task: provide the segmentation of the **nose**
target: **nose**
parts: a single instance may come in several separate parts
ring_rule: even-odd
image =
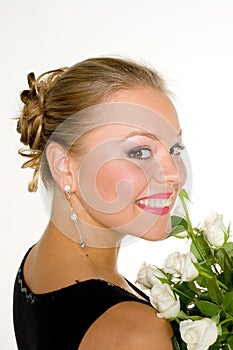
[[[173,185],[177,185],[182,184],[185,182],[186,174],[185,167],[183,163],[183,162],[179,156],[172,156],[167,150],[165,154],[157,159],[157,164],[155,172],[153,177],[157,182],[162,184],[167,183],[169,183]]]

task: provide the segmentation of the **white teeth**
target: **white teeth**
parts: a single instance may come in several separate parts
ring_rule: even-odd
[[[149,199],[141,200],[140,199],[139,204],[143,205],[147,207],[156,208],[163,208],[171,205],[171,198],[166,199],[162,199],[156,198],[154,199]]]
[[[166,206],[168,206],[167,203],[168,202],[167,199],[161,199],[157,200],[156,206],[160,208],[162,208]]]

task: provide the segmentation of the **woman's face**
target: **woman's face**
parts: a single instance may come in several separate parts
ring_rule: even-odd
[[[73,203],[80,219],[91,226],[107,229],[109,228],[122,233],[137,236],[150,240],[158,240],[164,238],[169,231],[170,213],[177,197],[178,191],[185,181],[186,174],[184,165],[180,157],[183,147],[181,141],[181,132],[176,111],[170,99],[160,91],[148,88],[137,88],[118,92],[109,98],[106,105],[108,109],[108,122],[92,130],[85,135],[84,144],[84,154],[80,162],[76,162],[74,166],[78,189]],[[112,119],[110,116],[112,107]]]

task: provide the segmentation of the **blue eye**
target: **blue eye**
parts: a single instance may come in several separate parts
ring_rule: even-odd
[[[127,153],[128,157],[134,159],[138,159],[143,160],[151,158],[153,155],[151,149],[147,147],[143,147],[139,146],[141,147],[137,147],[131,150]]]
[[[182,144],[178,144],[178,143],[176,144],[170,148],[169,154],[170,153],[172,155],[180,155],[181,151],[184,150],[185,146]]]

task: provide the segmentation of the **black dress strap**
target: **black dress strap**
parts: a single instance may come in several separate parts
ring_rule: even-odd
[[[130,282],[126,280],[130,287],[145,299],[144,300],[122,288],[104,280],[94,279],[79,282],[64,288],[44,294],[33,294],[24,281],[23,272],[23,267],[30,248],[23,260],[16,279],[14,289],[14,301],[13,305],[14,323],[17,344],[19,350],[49,350],[53,349],[60,350],[77,350],[82,339],[89,327],[106,311],[117,304],[126,301],[131,301],[143,303],[149,305],[148,297]]]

